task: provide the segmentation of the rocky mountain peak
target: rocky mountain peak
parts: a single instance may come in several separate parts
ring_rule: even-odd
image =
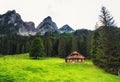
[[[51,17],[49,16],[47,17],[39,24],[37,28],[37,32],[41,35],[43,35],[48,32],[53,32],[58,31],[58,28],[55,22],[53,22]]]
[[[42,21],[51,22],[52,22],[52,18],[49,16],[47,17]]]
[[[14,10],[9,10],[9,12],[8,10],[6,14],[16,14],[16,11]]]
[[[6,34],[8,33],[6,32],[13,33],[21,35],[29,35],[29,31],[32,32],[30,30],[32,29],[30,28],[35,28],[34,25],[29,23],[29,24],[24,22],[21,18],[21,17],[18,13],[17,14],[15,10],[11,10],[13,11],[9,11],[2,15],[0,15],[0,34],[3,34],[1,35]]]
[[[63,32],[68,33],[74,32],[74,29],[73,29],[68,25],[67,24],[63,26],[59,29],[61,33],[65,33]]]

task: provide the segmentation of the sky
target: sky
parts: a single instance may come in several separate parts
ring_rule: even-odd
[[[108,9],[110,13],[114,18],[116,22],[117,26],[120,26],[120,9],[119,11],[120,5],[120,0],[0,0],[0,14],[4,14],[5,13],[9,10],[16,10],[17,13],[19,13],[24,21],[32,21],[34,22],[36,27],[43,21],[43,19],[47,17],[47,16],[51,16],[53,21],[57,24],[58,28],[62,27],[63,25],[67,24],[73,28],[74,29],[83,29],[83,28],[92,30],[95,29],[96,22],[100,23],[99,22],[99,18],[101,7],[104,6]]]

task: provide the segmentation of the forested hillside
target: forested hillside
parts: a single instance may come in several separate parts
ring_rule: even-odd
[[[46,56],[47,56],[51,57],[49,56],[65,57],[73,51],[77,51],[89,58],[90,56],[89,51],[86,49],[91,49],[89,48],[90,46],[89,38],[91,35],[92,31],[87,30],[85,29],[81,29],[83,30],[78,30],[73,33],[56,34],[53,33],[52,35],[39,36],[35,35],[37,36],[23,36],[12,34],[7,35],[3,37],[0,37],[1,38],[0,41],[0,54],[13,54],[28,53],[30,49],[31,43],[34,39],[36,37],[41,37],[44,43],[45,50]]]

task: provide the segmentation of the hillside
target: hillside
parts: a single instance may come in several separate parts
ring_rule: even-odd
[[[120,81],[120,77],[109,74],[98,68],[92,64],[92,62],[87,60],[86,62],[82,63],[65,63],[63,59],[57,58],[43,58],[40,60],[33,60],[29,59],[29,58],[28,54],[22,54],[24,55],[20,55],[8,56],[0,57],[0,82],[118,82]]]

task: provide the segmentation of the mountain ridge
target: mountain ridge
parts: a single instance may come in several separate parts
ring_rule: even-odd
[[[47,33],[55,33],[53,32],[61,33],[65,33],[63,32],[68,33],[72,33],[70,32],[74,31],[70,26],[66,24],[66,26],[65,24],[62,28],[58,28],[57,24],[53,21],[51,16],[49,16],[45,18],[44,18],[42,22],[40,22],[40,23],[35,29],[35,25],[34,22],[30,21],[26,21],[28,22],[22,20],[21,15],[14,10],[10,10],[5,13],[1,15],[0,16],[0,35],[4,35],[10,33],[16,34],[24,36],[34,35],[38,34],[41,35],[45,35]]]

